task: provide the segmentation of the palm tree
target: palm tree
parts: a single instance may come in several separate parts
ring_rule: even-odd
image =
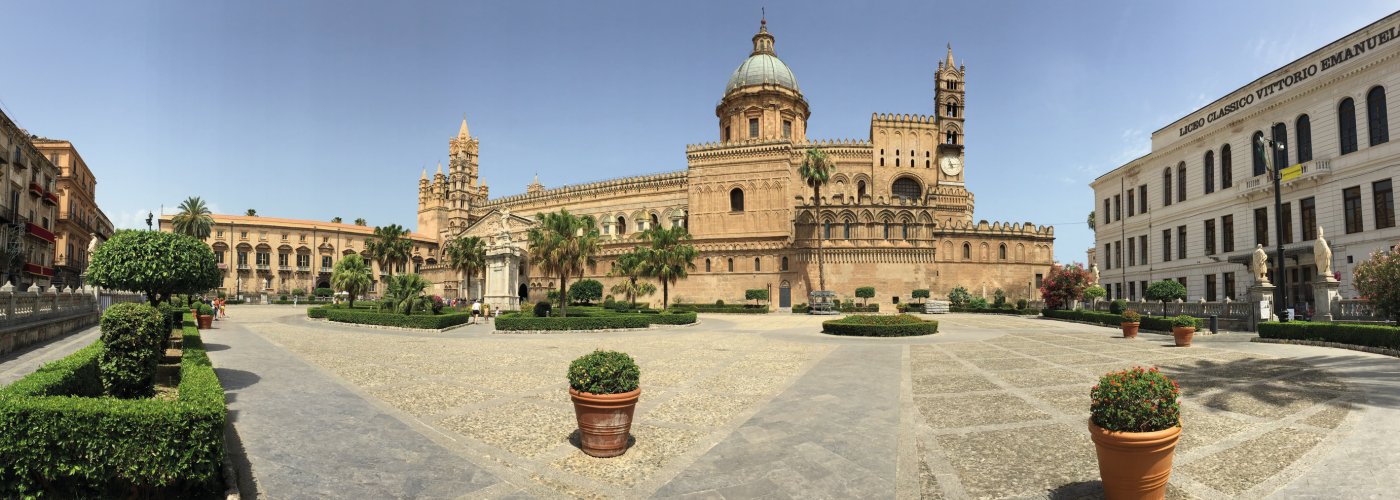
[[[577,216],[563,209],[554,213],[540,213],[536,214],[537,224],[527,232],[530,260],[545,273],[560,277],[560,316],[566,316],[567,280],[574,275],[581,275],[586,265],[592,261],[599,248],[600,236],[596,220],[590,215]]]
[[[824,152],[815,148],[809,148],[806,152],[804,159],[798,170],[799,175],[813,189],[815,212],[817,216],[817,257],[819,276],[819,290],[826,290],[824,278],[823,237],[820,219],[820,204],[821,200],[820,187],[829,181],[831,172],[836,167]]]
[[[331,218],[330,222],[335,223],[342,223],[342,218],[338,216]]]
[[[254,217],[258,215],[256,209],[251,208],[246,210],[246,216]]]
[[[655,293],[656,289],[653,284],[638,281],[644,274],[645,255],[646,249],[638,247],[631,252],[619,256],[610,275],[624,277],[628,279],[612,286],[609,292],[615,295],[625,295],[630,308],[637,297],[646,296]]]
[[[412,250],[412,242],[405,237],[409,232],[395,223],[388,226],[375,226],[373,236],[367,240],[365,244],[366,250],[380,266],[381,273],[393,277],[393,269],[396,264],[405,263],[411,258]]]
[[[670,228],[651,227],[638,236],[650,245],[644,248],[643,261],[644,274],[656,278],[662,283],[663,299],[663,309],[669,306],[669,285],[676,283],[679,279],[686,278],[689,270],[696,269],[693,261],[699,253],[692,245],[687,243],[691,238],[686,228],[678,226]]]
[[[471,277],[482,271],[485,265],[485,241],[479,237],[462,235],[448,242],[445,252],[450,267],[461,272],[463,276],[462,298],[469,298]]]
[[[188,198],[179,205],[179,212],[173,217],[172,222],[176,233],[192,236],[201,240],[208,238],[211,232],[213,221],[210,210],[200,197],[194,196]]]
[[[411,315],[415,309],[431,309],[433,302],[425,293],[432,283],[416,273],[408,273],[397,276],[392,276],[388,279],[386,292],[381,300],[380,307],[386,309],[406,315]]]
[[[346,292],[349,299],[349,306],[353,309],[356,298],[367,292],[372,282],[372,271],[369,266],[360,255],[351,253],[339,261],[334,267],[331,278],[331,283],[337,290]]]
[[[357,218],[354,222],[355,225],[360,226],[367,226],[367,221],[363,218]]]

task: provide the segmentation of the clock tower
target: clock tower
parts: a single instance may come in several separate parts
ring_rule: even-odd
[[[950,44],[945,60],[939,62],[936,72],[935,104],[939,144],[938,150],[940,183],[946,182],[960,185],[963,181],[963,153],[965,141],[964,131],[965,109],[965,66],[955,66]]]

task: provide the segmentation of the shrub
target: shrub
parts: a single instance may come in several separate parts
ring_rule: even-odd
[[[573,283],[569,287],[568,292],[571,300],[580,303],[589,304],[602,298],[603,291],[603,287],[602,283],[596,280],[588,279],[584,279]]]
[[[1025,299],[1018,299],[1016,302],[1016,309],[1021,310],[1026,310],[1028,306],[1028,301]]]
[[[876,292],[874,287],[865,286],[856,288],[855,293],[855,297],[863,299],[863,305],[868,303],[868,299],[874,297]]]
[[[1064,267],[1053,266],[1048,274],[1042,281],[1040,291],[1048,309],[1061,309],[1075,300],[1082,300],[1085,288],[1092,282],[1093,277],[1091,273],[1078,264],[1070,264]]]
[[[213,252],[208,245],[194,237],[159,231],[120,230],[93,252],[88,270],[88,283],[108,288],[146,293],[150,304],[155,305],[160,298],[179,293],[201,293],[218,286],[222,279],[222,272],[217,268]]]
[[[315,288],[313,293],[317,297],[329,297],[333,296],[334,292],[332,288],[322,287],[318,287],[320,288]]]
[[[187,309],[167,302],[159,304],[158,308],[162,315],[164,316],[166,331],[170,331],[180,327],[183,322],[183,316]]]
[[[823,333],[847,336],[887,337],[917,336],[937,333],[937,322],[923,319],[907,314],[894,315],[896,316],[853,315],[838,319],[823,322]]]
[[[1107,296],[1107,292],[1103,287],[1096,285],[1085,288],[1084,293],[1084,298],[1087,300],[1092,300],[1098,298],[1102,298]]]
[[[1184,328],[1188,327],[1193,328],[1197,327],[1198,323],[1197,319],[1189,315],[1178,315],[1170,319],[1172,326],[1178,328]]]
[[[769,300],[769,290],[765,289],[749,289],[745,291],[745,300],[754,300],[756,306],[759,301],[765,301]]]
[[[1000,307],[1005,305],[1007,300],[1005,292],[1001,289],[997,288],[994,292],[993,297],[994,297],[993,304],[996,307]]]
[[[970,301],[972,297],[964,287],[958,286],[951,290],[948,296],[949,301],[951,306],[956,306],[960,307],[966,305],[968,301]]]
[[[533,314],[537,317],[549,317],[552,307],[552,305],[550,301],[542,301],[535,304],[533,308]]]
[[[698,304],[674,304],[670,310],[711,313],[750,314],[765,314],[770,312],[768,308],[761,305],[744,304],[722,305]]]
[[[1122,299],[1117,299],[1110,302],[1109,307],[1109,312],[1113,314],[1122,314],[1127,306],[1127,302]]]
[[[354,324],[374,325],[421,329],[441,329],[466,323],[470,320],[471,316],[470,312],[462,312],[436,315],[424,314],[407,315],[399,313],[385,312],[363,309],[347,309],[324,306],[308,309],[308,317],[323,317],[331,321]],[[317,315],[312,315],[312,310],[321,310]]]
[[[595,350],[591,353],[575,359],[570,365],[568,372],[570,387],[576,391],[594,394],[618,394],[632,391],[638,389],[640,371],[634,359],[623,352]]]
[[[1141,319],[1141,315],[1137,312],[1133,310],[1128,310],[1121,314],[1122,318],[1122,322],[1131,323],[1139,323]]]
[[[988,309],[989,305],[986,299],[981,297],[973,298],[967,302],[965,307],[968,309]]]
[[[295,297],[306,297],[306,290],[300,288],[296,288],[292,290],[291,295]]]
[[[1169,429],[1180,424],[1179,387],[1176,382],[1158,372],[1157,368],[1146,369],[1135,367],[1131,369],[1105,374],[1091,390],[1091,418],[1094,424],[1108,431],[1121,432],[1151,432]]]
[[[558,290],[549,290],[546,294],[547,301],[552,302],[558,302],[560,299],[560,294]]]
[[[930,291],[926,289],[917,289],[912,291],[911,296],[915,299],[928,299],[930,296]]]
[[[1275,322],[1264,322],[1259,325],[1258,332],[1260,337],[1265,338],[1319,341],[1392,349],[1400,349],[1400,327],[1323,322],[1290,321],[1285,323]]]
[[[858,305],[851,301],[847,301],[840,303],[837,307],[838,312],[853,313],[872,313],[879,312],[880,307],[879,304]]]
[[[576,316],[572,307],[568,317],[533,317],[515,314],[500,317],[496,320],[495,329],[503,331],[530,331],[534,330],[549,331],[624,329],[635,329],[646,328],[653,324],[688,324],[696,322],[696,313],[692,312],[663,313],[659,312]]]
[[[1381,252],[1377,250],[1366,260],[1357,264],[1354,273],[1354,286],[1363,298],[1381,315],[1393,321],[1400,321],[1400,251]]]
[[[224,392],[209,363],[197,330],[191,325],[185,327],[180,381],[177,401],[133,400],[101,397],[102,385],[98,371],[103,344],[98,342],[50,364],[0,390],[0,465],[0,498],[43,496],[66,498],[164,497],[169,498],[209,497],[222,492],[223,437],[226,415]]]
[[[809,312],[810,308],[809,304],[803,303],[793,305],[792,310],[793,313],[804,314]]]
[[[722,300],[716,300],[714,305],[719,306],[724,306],[725,304],[726,303]]]
[[[214,315],[214,310],[212,306],[206,303],[198,303],[197,310],[199,315],[205,316]]]
[[[102,348],[98,364],[101,382],[106,394],[120,398],[136,398],[149,396],[152,392],[155,373],[162,355],[161,346],[171,330],[165,328],[167,320],[156,308],[145,304],[133,303],[122,303],[111,306],[104,312],[100,321],[101,340]]]
[[[1187,295],[1186,287],[1174,280],[1160,280],[1150,284],[1144,294],[1145,298],[1150,301],[1166,301],[1185,300]]]

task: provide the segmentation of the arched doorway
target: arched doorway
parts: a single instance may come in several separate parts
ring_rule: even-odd
[[[329,281],[322,279],[317,282],[316,287],[317,288],[331,288]]]
[[[779,290],[779,308],[791,308],[791,292],[790,283],[785,280],[781,282]]]

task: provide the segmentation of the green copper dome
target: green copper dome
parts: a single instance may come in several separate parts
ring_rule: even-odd
[[[730,78],[725,90],[726,94],[744,86],[766,84],[779,85],[796,91],[800,90],[793,74],[787,65],[774,55],[767,53],[756,53],[747,58],[734,72]]]

